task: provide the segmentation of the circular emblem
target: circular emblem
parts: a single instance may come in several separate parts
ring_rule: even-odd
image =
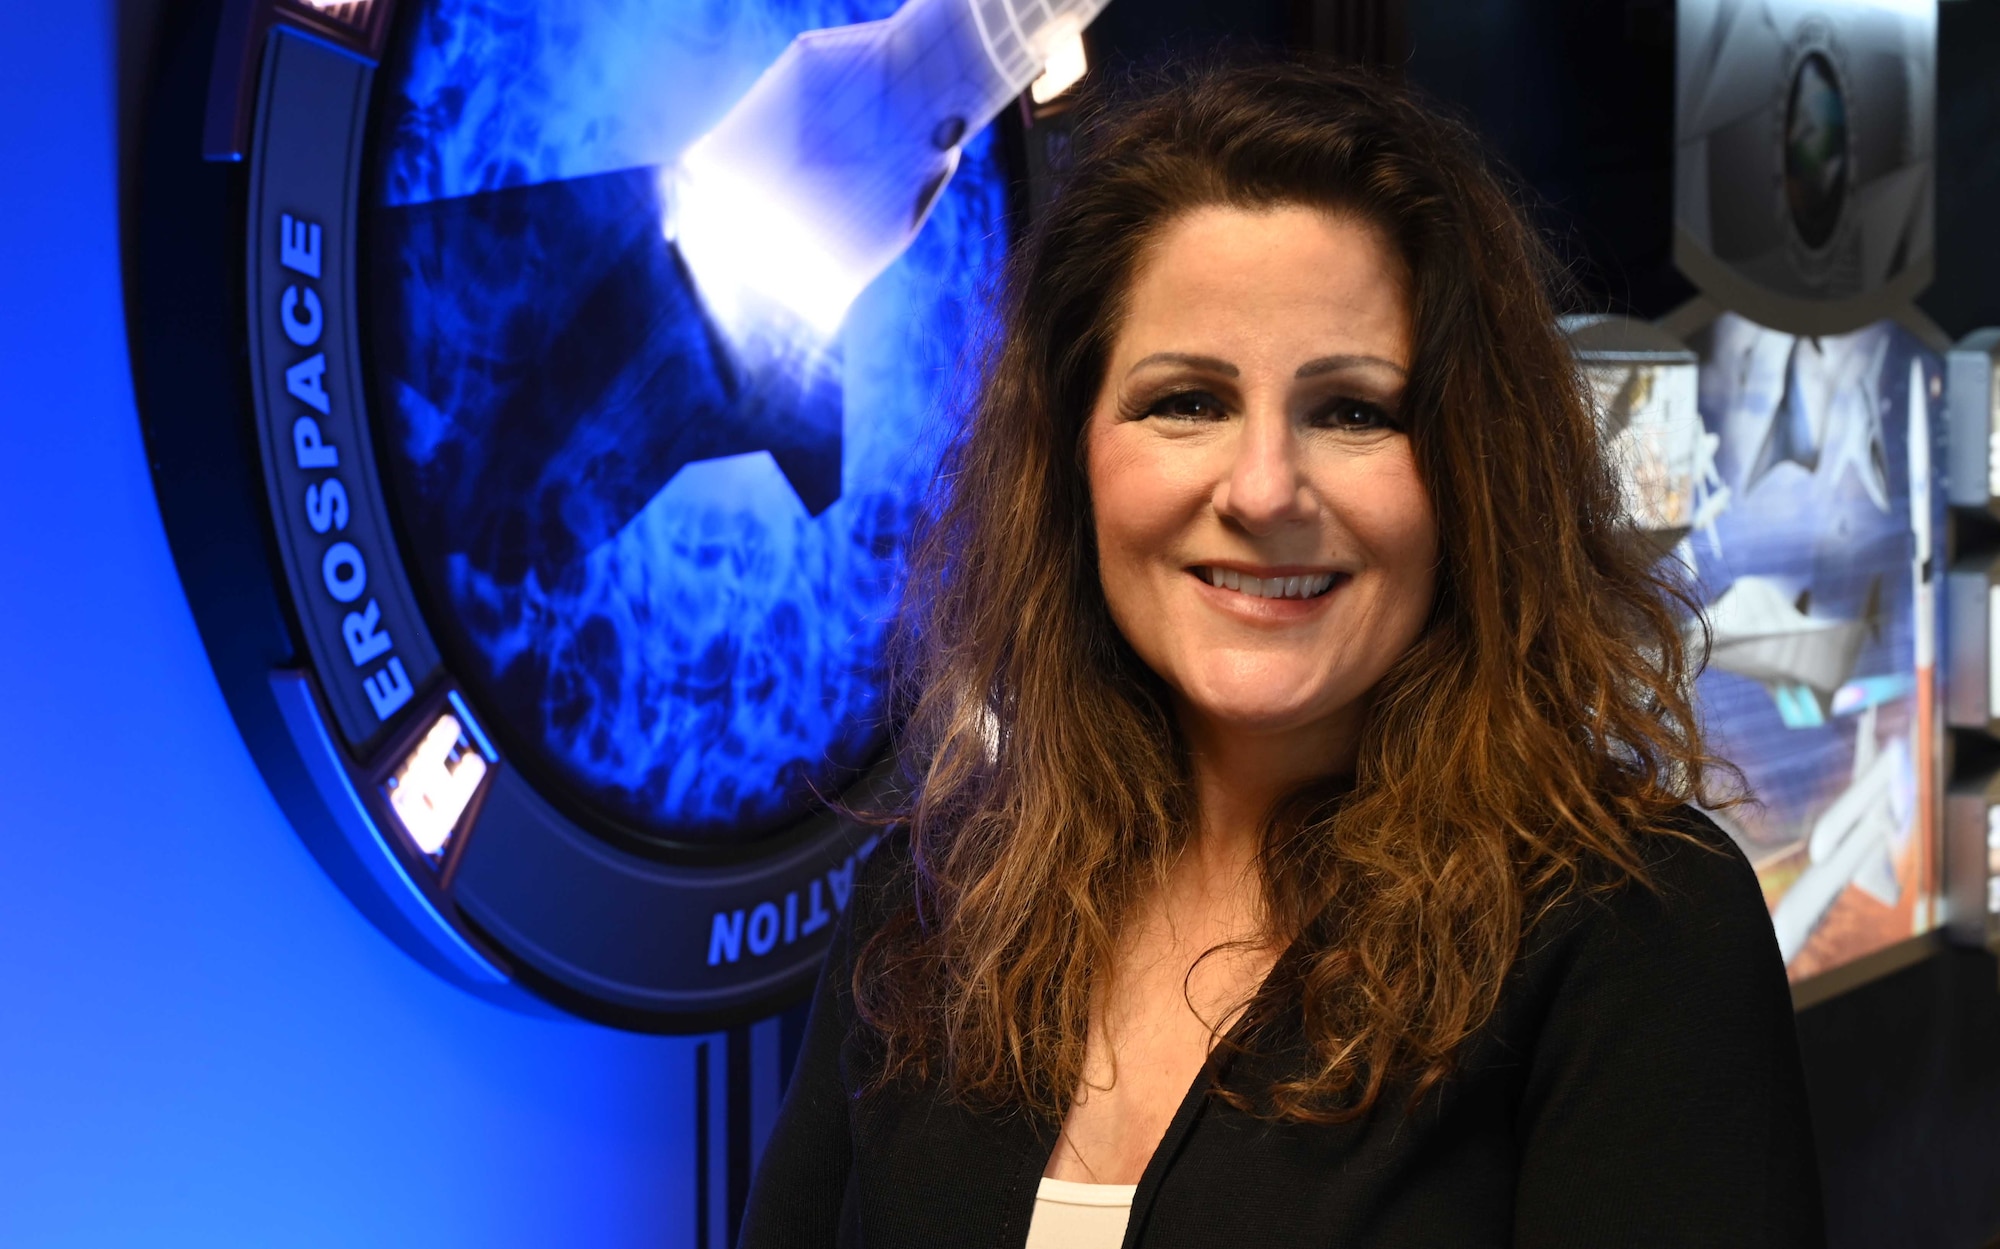
[[[909,535],[941,445],[933,424],[1005,247],[1007,182],[991,121],[1036,67],[988,26],[1034,10],[847,0],[505,7],[454,0],[261,1],[211,8],[167,62],[148,146],[135,304],[143,407],[168,534],[225,695],[271,787],[317,857],[383,930],[441,974],[489,996],[651,1030],[697,1031],[770,1013],[805,992],[874,834],[836,811],[867,800],[889,750],[883,655]]]
[[[1852,178],[1847,101],[1832,59],[1824,51],[1813,50],[1799,59],[1793,72],[1786,101],[1783,163],[1785,200],[1791,224],[1800,242],[1811,251],[1823,250],[1832,240],[1847,205]]]

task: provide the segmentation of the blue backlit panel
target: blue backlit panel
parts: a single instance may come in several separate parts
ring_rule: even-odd
[[[740,839],[782,826],[851,781],[883,748],[881,657],[915,508],[935,468],[941,409],[1003,253],[1004,184],[990,133],[966,143],[957,171],[909,250],[858,298],[832,344],[801,346],[783,380],[750,371],[704,314],[702,299],[664,228],[668,172],[801,30],[886,17],[895,3],[669,3],[611,0],[556,6],[440,0],[416,13],[382,79],[366,284],[384,468],[396,498],[404,547],[432,595],[431,615],[475,706],[506,752],[530,757],[588,807],[675,840]]]

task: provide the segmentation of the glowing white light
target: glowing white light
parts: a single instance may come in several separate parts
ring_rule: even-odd
[[[1936,20],[1936,0],[1849,0],[1846,4],[1836,4],[1830,7],[1882,11],[1908,18]]]
[[[830,339],[857,295],[909,247],[956,168],[964,144],[1056,61],[1042,90],[1058,92],[1082,74],[1081,31],[1108,0],[906,0],[888,19],[806,32],[795,38],[717,124],[687,149],[663,183],[666,236],[673,239],[709,311],[753,374],[774,353],[781,358],[812,354],[811,338]]]
[[[1064,28],[1046,44],[1044,72],[1030,84],[1031,97],[1036,104],[1047,103],[1071,88],[1084,77],[1088,67],[1081,31],[1071,18],[1060,23]]]
[[[443,850],[487,771],[487,759],[469,747],[459,720],[451,714],[442,715],[401,766],[387,788],[391,806],[414,842],[425,854],[435,856]]]
[[[1988,605],[1988,692],[1987,715],[1990,720],[2000,713],[2000,585],[1989,586]]]
[[[668,188],[672,211],[666,227],[718,324],[741,346],[771,327],[774,311],[782,308],[824,338],[834,334],[855,298],[875,275],[871,266],[848,262],[842,240],[823,229],[824,213],[818,220],[790,204],[781,185],[758,186],[712,159],[699,143],[684,156]]]
[[[1989,806],[1987,810],[1988,884],[1988,913],[2000,914],[2000,806]]]
[[[302,0],[306,6],[342,21],[355,22],[364,18],[373,0]]]

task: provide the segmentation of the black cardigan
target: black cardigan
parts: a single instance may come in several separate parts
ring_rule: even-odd
[[[1823,1243],[1820,1195],[1788,989],[1757,881],[1740,852],[1704,818],[1688,816],[1706,846],[1651,837],[1647,852],[1655,892],[1629,885],[1606,897],[1575,897],[1537,930],[1509,978],[1496,1016],[1462,1052],[1458,1072],[1411,1112],[1406,1096],[1386,1095],[1366,1120],[1338,1126],[1274,1124],[1235,1110],[1195,1080],[1137,1186],[1125,1247],[1321,1245],[1343,1249],[1599,1246],[1628,1247],[1816,1246]],[[746,1249],[932,1246],[1020,1249],[1055,1130],[1026,1116],[975,1113],[927,1089],[902,1088],[859,1097],[872,1047],[857,1029],[849,985],[855,942],[911,897],[906,844],[893,837],[873,856],[833,942],[788,1095],[756,1177],[739,1244]],[[1268,1087],[1274,1057],[1231,1061],[1221,1078],[1232,1089]]]

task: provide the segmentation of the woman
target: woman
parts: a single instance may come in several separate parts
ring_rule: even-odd
[[[1631,537],[1543,281],[1545,258],[1467,136],[1379,80],[1308,65],[1206,70],[1089,117],[1072,174],[1012,273],[1000,344],[915,565],[907,635],[909,801],[845,914],[745,1223],[743,1245],[1791,1246],[1819,1242],[1819,1201],[1787,988],[1756,880],[1738,851],[1690,806],[1705,768],[1679,633],[1686,606]]]

